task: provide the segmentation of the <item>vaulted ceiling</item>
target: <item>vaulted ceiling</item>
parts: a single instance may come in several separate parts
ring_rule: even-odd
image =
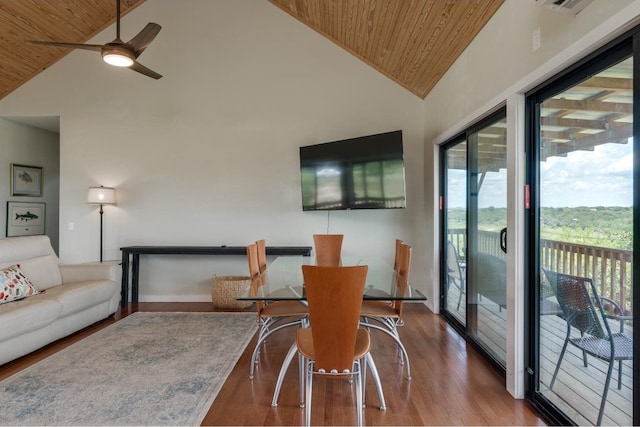
[[[502,4],[504,0],[251,0],[269,2],[357,57],[423,100]],[[46,40],[84,43],[115,22],[117,0],[0,0],[0,100],[69,53],[71,49],[32,45],[27,40]],[[588,150],[607,141],[626,143],[630,133],[631,84],[632,74],[630,65],[626,61],[602,75],[584,82],[567,94],[551,99],[545,106],[541,122],[546,156],[564,155],[575,150]],[[480,141],[486,160],[486,170],[495,170],[504,167],[505,146],[496,147],[495,136],[504,134],[504,126],[499,125],[485,130]],[[148,0],[121,0],[122,16]],[[174,0],[183,7],[189,7],[189,0]],[[465,168],[465,153],[460,154],[460,167]]]
[[[419,97],[424,98],[505,0],[268,0],[273,4],[343,48]],[[0,0],[0,100],[69,53],[70,49],[31,45],[27,40],[45,40],[84,43],[115,22],[116,10],[114,0]],[[121,0],[122,16],[147,0]],[[189,7],[188,0],[181,0],[182,7]]]

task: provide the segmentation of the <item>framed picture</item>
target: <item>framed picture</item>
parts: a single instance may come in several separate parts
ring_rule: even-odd
[[[17,202],[7,201],[7,212],[6,235],[8,237],[32,235],[40,235],[45,233],[45,203]]]
[[[11,164],[11,196],[34,196],[38,197],[42,195],[43,168],[41,167],[15,164]]]

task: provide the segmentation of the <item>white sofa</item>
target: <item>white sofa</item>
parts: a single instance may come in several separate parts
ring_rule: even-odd
[[[120,286],[118,282],[119,269],[117,265],[106,263],[74,264],[63,265],[56,255],[47,235],[0,238],[0,270],[16,264],[38,291],[38,294],[16,301],[0,304],[0,324],[5,326],[0,329],[0,364],[4,364],[110,316],[118,309],[120,298]]]

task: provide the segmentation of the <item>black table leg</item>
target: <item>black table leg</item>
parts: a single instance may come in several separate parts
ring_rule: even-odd
[[[132,303],[138,304],[139,292],[139,254],[133,254],[132,273],[132,286],[131,297]]]
[[[129,295],[129,253],[124,251],[122,253],[122,261],[121,265],[122,267],[121,290],[121,299],[120,304],[122,308],[126,307],[128,303]]]

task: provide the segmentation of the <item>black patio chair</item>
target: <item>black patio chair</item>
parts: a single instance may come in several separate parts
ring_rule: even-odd
[[[596,425],[601,425],[614,363],[618,360],[618,389],[621,389],[622,373],[622,360],[633,360],[633,343],[632,338],[622,333],[622,326],[620,332],[612,333],[608,323],[607,318],[620,321],[627,320],[631,316],[615,316],[606,314],[601,300],[591,279],[577,276],[573,276],[544,269],[543,270],[551,286],[555,289],[558,302],[563,312],[562,317],[567,323],[567,333],[549,388],[553,388],[564,354],[569,343],[582,350],[584,367],[588,367],[587,354],[609,363]],[[573,327],[580,332],[579,336],[572,334]]]
[[[466,288],[465,287],[465,283],[466,275],[465,271],[466,265],[463,267],[464,264],[459,261],[457,249],[451,241],[448,241],[447,246],[446,262],[447,264],[447,294],[452,284],[458,288],[457,312],[460,308],[461,300]]]

